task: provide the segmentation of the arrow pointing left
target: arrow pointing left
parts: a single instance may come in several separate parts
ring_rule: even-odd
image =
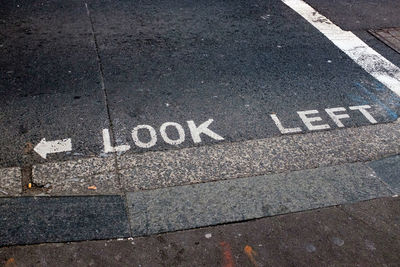
[[[44,138],[34,147],[34,151],[38,153],[42,158],[46,159],[47,155],[47,154],[71,151],[72,149],[72,145],[71,138],[59,140],[52,141],[48,141]]]

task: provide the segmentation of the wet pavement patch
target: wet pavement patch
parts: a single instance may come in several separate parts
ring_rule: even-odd
[[[20,244],[28,244],[48,242],[58,242],[129,237],[130,234],[128,220],[125,209],[123,198],[119,196],[103,196],[99,197],[30,197],[8,198],[0,198],[0,212],[1,216],[0,225],[0,246]]]

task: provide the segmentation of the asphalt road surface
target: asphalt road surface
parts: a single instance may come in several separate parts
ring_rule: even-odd
[[[339,107],[343,109],[335,112],[349,115],[342,123],[343,128],[372,124],[359,110],[349,110],[351,106],[369,105],[368,111],[379,124],[396,120],[399,112],[399,96],[375,79],[307,21],[281,1],[201,1],[70,1],[27,1],[2,3],[1,63],[1,113],[0,164],[3,168],[84,157],[105,156],[117,146],[121,152],[134,153],[156,150],[166,150],[218,143],[258,139],[282,135],[270,115],[275,114],[285,128],[300,128],[302,132],[310,131],[297,112],[314,110],[319,111],[304,116],[319,117],[323,120],[314,124],[324,126],[313,130],[322,130],[339,128],[324,109]],[[44,138],[48,141],[71,139],[71,150],[55,153],[50,152],[46,157],[32,150]],[[350,26],[350,15],[339,19],[348,28],[372,27],[356,21]],[[333,19],[337,17],[335,10],[340,6],[321,2],[321,8],[332,7]],[[400,56],[392,53],[396,61]]]
[[[77,0],[69,1],[18,0],[0,2],[0,247],[0,259],[8,266],[20,266],[50,262],[55,259],[44,257],[46,251],[63,250],[58,260],[67,264],[80,246],[89,248],[79,257],[88,257],[83,265],[99,264],[91,251],[110,242],[111,249],[104,252],[117,265],[129,260],[130,243],[140,243],[140,257],[134,259],[138,266],[187,266],[191,262],[209,266],[233,266],[306,265],[331,262],[338,264],[392,264],[398,261],[398,216],[394,215],[399,209],[397,197],[400,190],[400,54],[369,32],[376,30],[391,31],[392,43],[400,42],[400,5],[397,1],[303,0],[240,0],[222,1],[200,0],[135,1]],[[64,242],[121,238],[125,241],[94,241],[68,246]],[[260,229],[260,236],[274,236],[273,244],[259,240],[254,229]],[[209,258],[195,249],[199,243],[202,251],[214,251]],[[206,244],[198,240],[198,233],[205,234]],[[304,228],[291,224],[291,218],[295,218]],[[214,242],[210,233],[223,236]],[[336,224],[328,222],[331,217],[339,218]],[[61,242],[40,247],[34,244]],[[240,241],[238,233],[245,233],[245,240]],[[116,250],[125,251],[122,256],[116,256]],[[366,212],[370,208],[382,213]],[[23,253],[31,255],[30,259],[22,257]],[[358,252],[354,246],[363,246]]]

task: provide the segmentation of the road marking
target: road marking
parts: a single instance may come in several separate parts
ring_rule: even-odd
[[[158,140],[156,128],[149,125],[143,124],[133,128],[131,135],[134,143],[137,147],[144,148],[150,148],[156,145]],[[182,125],[176,122],[164,122],[159,129],[159,133],[163,141],[168,144],[176,146],[182,144],[185,140],[185,131]],[[197,126],[195,122],[192,120],[187,121],[187,123],[193,142],[198,143],[202,142],[201,135],[206,135],[215,140],[224,140],[224,138],[208,128],[214,120],[210,119]],[[322,121],[318,110],[307,110],[303,111],[297,111],[297,113],[307,129],[311,131],[326,130],[332,127],[328,124],[315,124],[315,122]],[[351,118],[347,113],[336,114],[339,112],[346,112],[346,108],[342,107],[326,108],[325,111],[336,125],[340,128],[346,127],[341,120]],[[114,147],[111,144],[110,137],[108,129],[103,129],[104,153],[119,152],[124,152],[131,149],[131,145],[121,145]],[[271,118],[282,134],[300,133],[304,131],[301,127],[285,128],[276,114],[270,114]],[[372,124],[376,124],[377,122],[367,110],[372,107],[369,105],[350,106],[349,110],[357,110]],[[168,136],[167,131],[168,126],[176,129],[178,135],[177,139],[172,139]],[[146,132],[149,138],[148,142],[139,139],[139,131]]]
[[[61,140],[50,141],[46,141],[46,139],[44,138],[35,146],[34,151],[38,153],[42,158],[46,159],[47,155],[48,154],[52,153],[67,152],[72,150],[72,143],[70,138]]]
[[[319,113],[318,110],[308,110],[306,111],[299,111],[297,112],[299,116],[303,122],[310,131],[319,130],[329,129],[331,127],[327,124],[317,125],[313,125],[312,122],[321,121],[322,121],[322,118],[317,116],[311,117],[309,117],[306,115],[317,114]]]
[[[212,131],[213,130],[208,129],[208,127],[214,120],[212,119],[210,119],[205,122],[201,124],[198,126],[196,126],[193,120],[187,121],[189,129],[190,129],[191,135],[194,142],[195,143],[200,143],[201,141],[201,139],[200,134],[204,134],[216,140],[223,140],[225,139],[221,136]]]
[[[160,128],[160,133],[164,141],[169,144],[174,145],[178,145],[184,142],[185,138],[185,133],[183,128],[180,124],[173,122],[167,122],[163,124],[162,124]],[[166,129],[168,126],[173,127],[175,127],[178,133],[179,137],[177,140],[173,140],[169,138],[166,132]]]
[[[143,148],[149,148],[155,145],[157,141],[157,136],[156,132],[154,128],[148,125],[137,125],[132,131],[132,138],[136,146]],[[139,130],[146,130],[148,131],[150,136],[150,140],[146,143],[139,140],[138,134]]]
[[[270,116],[273,120],[276,125],[282,134],[297,133],[302,132],[302,131],[300,127],[292,128],[287,128],[283,127],[283,126],[279,119],[278,119],[277,115],[273,114],[270,114]]]
[[[361,105],[359,106],[352,106],[348,108],[351,110],[359,110],[367,119],[370,123],[374,124],[378,123],[377,122],[372,116],[366,109],[368,109],[372,107],[368,105]]]
[[[110,136],[109,131],[108,129],[103,129],[102,134],[103,132],[103,139],[104,151],[105,153],[118,152],[124,152],[130,149],[130,146],[128,145],[122,145],[114,147],[111,144],[111,140]]]
[[[131,133],[131,136],[135,145],[141,148],[150,148],[156,145],[158,140],[157,136],[157,132],[155,128],[149,125],[144,124],[142,125],[138,125],[134,127]],[[172,145],[179,145],[185,141],[185,132],[183,127],[181,124],[174,122],[166,122],[161,125],[159,131],[161,136],[165,143]],[[210,119],[197,126],[193,120],[187,121],[188,126],[192,138],[194,143],[201,143],[201,134],[209,136],[209,137],[219,141],[224,139],[224,138],[208,128],[213,121],[213,119]],[[103,144],[105,153],[120,152],[125,152],[131,149],[131,145],[121,145],[114,147],[112,146],[109,131],[108,129],[103,129]],[[175,128],[178,134],[178,138],[175,140],[170,138],[167,133],[167,127],[171,127]],[[150,139],[146,142],[139,139],[139,131],[143,131],[147,132]]]
[[[314,9],[302,0],[281,0],[284,3],[300,15],[316,28],[360,66],[371,75],[395,93],[400,96],[400,69],[392,63],[370,47],[350,31],[345,31],[331,22],[331,21],[324,16],[320,14]]]
[[[310,117],[306,115],[317,114],[320,112],[317,110],[307,110],[305,111],[297,111],[298,115],[308,130],[313,131],[323,130],[330,129],[330,125],[326,124],[315,125],[311,123],[313,122],[322,121],[322,117],[316,116]],[[336,114],[336,112],[345,112],[346,108],[342,107],[326,108],[325,111],[336,125],[340,128],[346,127],[341,121],[341,119],[346,119],[351,117],[347,114]],[[270,116],[282,134],[298,133],[302,132],[302,127],[290,128],[285,128],[276,114],[270,114]],[[349,109],[358,111],[372,124],[376,124],[377,122],[367,110],[372,107],[369,105],[361,105],[357,106],[350,106]]]
[[[338,107],[336,108],[331,108],[325,109],[326,112],[339,128],[345,127],[344,126],[344,124],[339,120],[349,118],[351,117],[347,114],[335,114],[335,112],[343,112],[347,110],[343,107]]]
[[[156,129],[149,125],[143,124],[132,128],[131,136],[135,145],[141,148],[150,148],[156,145],[158,141]],[[181,124],[174,122],[165,122],[160,126],[159,131],[163,141],[168,144],[176,146],[182,144],[185,140],[185,131]],[[72,145],[71,138],[60,140],[48,141],[44,138],[36,145],[34,149],[42,158],[46,159],[48,154],[53,153],[72,151]],[[206,135],[215,140],[224,140],[224,138],[208,128],[214,120],[210,119],[197,126],[193,120],[186,121],[194,143],[198,143],[202,142],[201,135]],[[319,110],[307,110],[305,111],[297,111],[298,115],[308,130],[313,131],[330,129],[332,127],[328,124],[312,124],[323,119],[315,114],[319,114]],[[126,144],[115,146],[111,145],[111,139],[109,129],[102,129],[104,153],[126,152],[131,149],[130,145]],[[333,121],[339,128],[345,127],[340,119],[347,119],[351,117],[347,113],[337,114],[335,112],[345,112],[346,108],[342,107],[326,108],[325,111]],[[270,114],[271,118],[282,134],[300,133],[304,131],[301,127],[285,128],[276,114]],[[372,124],[378,123],[367,110],[372,107],[369,105],[350,106],[349,110],[356,110],[362,113],[367,120]],[[172,139],[168,136],[167,131],[168,126],[176,129],[178,135],[177,139]],[[148,132],[149,140],[145,141],[139,139],[139,131],[143,131]]]

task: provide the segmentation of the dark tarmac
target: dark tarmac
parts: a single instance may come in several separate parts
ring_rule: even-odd
[[[398,1],[302,0],[199,1],[57,0],[16,0],[0,2],[0,265],[8,266],[384,266],[399,266],[400,258],[400,97],[400,56],[398,48],[374,33],[400,28],[400,5]]]
[[[38,163],[104,156],[103,129],[108,129],[110,141],[116,145],[130,145],[129,153],[166,150],[225,142],[233,142],[277,136],[281,134],[269,114],[276,114],[285,127],[300,127],[304,133],[308,131],[296,111],[315,110],[329,128],[338,128],[323,109],[339,107],[345,108],[350,117],[344,121],[345,128],[371,124],[360,112],[348,110],[350,106],[371,105],[369,111],[380,124],[395,121],[400,111],[400,98],[372,77],[334,45],[321,33],[279,0],[218,2],[212,1],[112,1],[41,1],[2,2],[2,19],[0,75],[2,82],[0,86],[2,120],[0,126],[0,167],[31,166]],[[46,160],[32,150],[44,138],[49,141],[71,138],[72,150],[66,153],[50,154]],[[193,139],[188,121],[192,121],[196,127],[212,119],[208,128],[224,140],[204,134],[200,140]],[[154,128],[154,145],[147,129],[138,129],[137,138],[149,146],[137,145],[132,136],[132,132],[139,124]],[[172,144],[164,141],[159,128],[169,121],[182,126],[182,134],[173,126],[166,127],[165,132],[170,139],[180,141]],[[356,23],[356,31],[363,27],[374,28],[370,25]],[[349,21],[340,16],[339,21],[349,26]],[[395,63],[399,55],[391,52],[390,61],[394,55]],[[336,19],[335,7],[330,9]],[[393,15],[390,20],[395,27]],[[375,14],[367,13],[370,18]]]

